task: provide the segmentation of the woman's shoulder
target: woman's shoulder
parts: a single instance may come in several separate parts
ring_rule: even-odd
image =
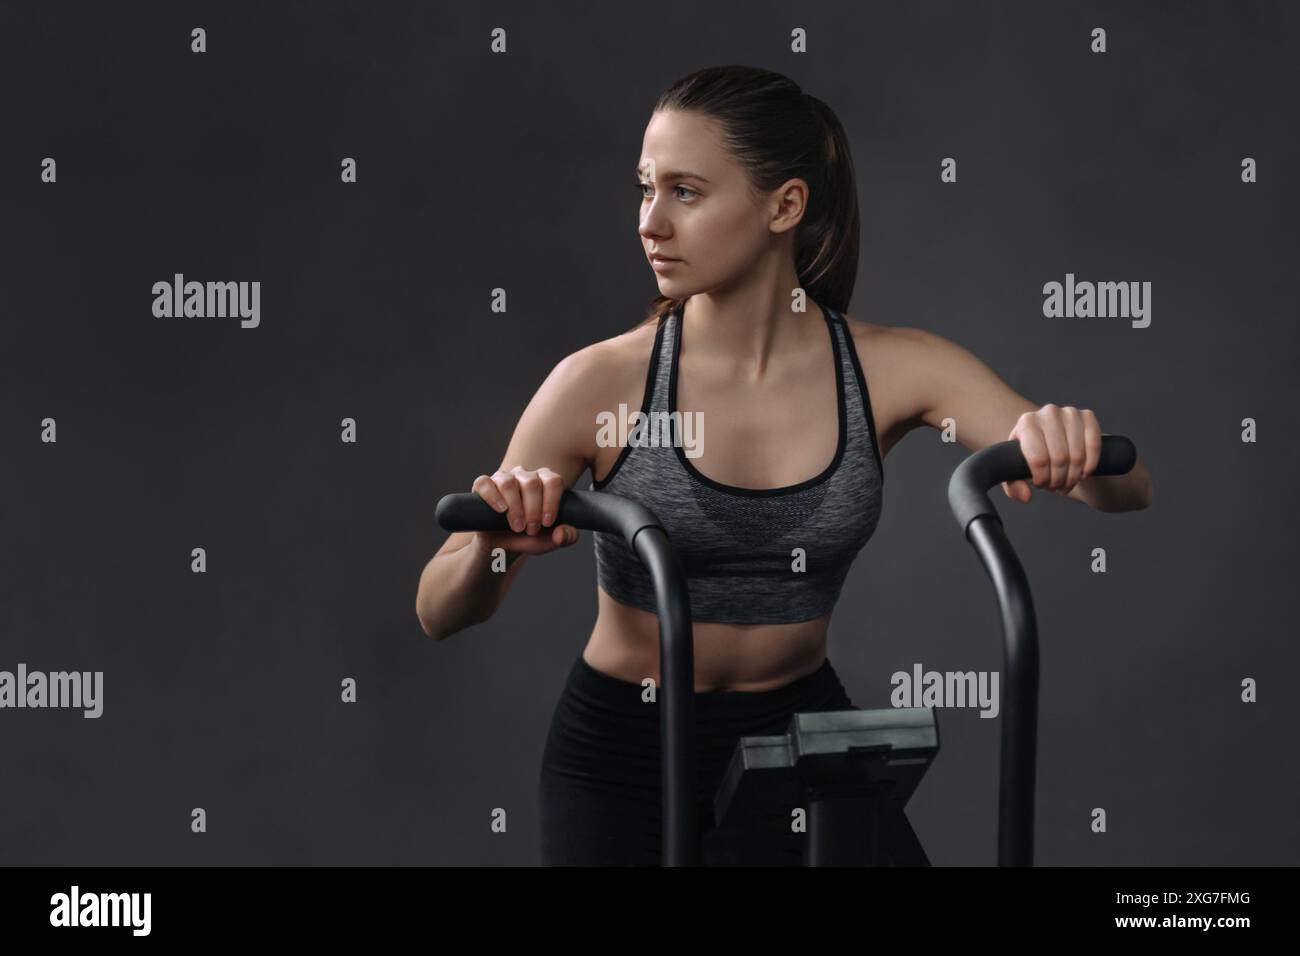
[[[630,377],[632,381],[644,380],[657,334],[658,323],[647,322],[625,332],[595,341],[565,356],[556,367],[556,372],[585,386],[583,390],[604,393],[611,389],[617,391],[627,386]]]
[[[870,352],[891,363],[901,363],[918,370],[925,370],[954,352],[963,350],[960,345],[938,334],[922,328],[906,326],[890,326],[854,319],[845,314],[845,318],[861,357]]]
[[[652,323],[592,343],[567,354],[555,364],[524,410],[511,445],[518,458],[592,464],[599,453],[596,428],[602,414],[618,410],[620,402],[639,410],[649,356],[657,327]],[[516,448],[515,443],[520,441],[535,443]]]
[[[534,400],[545,406],[550,421],[591,423],[597,414],[618,409],[620,402],[635,410],[641,407],[658,323],[650,322],[619,334],[598,340],[567,354],[553,367]],[[595,433],[584,424],[583,433]]]
[[[881,350],[896,346],[905,340],[909,334],[917,330],[899,326],[890,326],[854,317],[846,312],[840,312],[851,335],[860,359],[865,359],[868,353],[875,354]]]

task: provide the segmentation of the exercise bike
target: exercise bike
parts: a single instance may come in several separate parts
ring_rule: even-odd
[[[795,713],[785,734],[740,738],[714,800],[716,831],[740,834],[788,818],[792,808],[805,812],[806,831],[798,841],[806,865],[928,865],[928,860],[904,813],[905,804],[939,749],[938,728],[932,707]],[[986,492],[1002,483],[1032,478],[1017,440],[992,445],[966,458],[951,476],[948,495],[953,514],[993,582],[1001,613],[1004,637],[1004,694],[1002,699],[998,839],[998,866],[1032,866],[1039,663],[1036,623],[1028,580]],[[694,798],[696,785],[693,633],[686,579],[663,526],[646,507],[608,492],[565,490],[555,521],[581,529],[619,534],[647,568],[654,587],[660,627],[663,862],[666,866],[701,865],[702,841]],[[473,492],[444,495],[436,507],[436,521],[447,531],[510,531],[506,518]],[[1095,476],[1125,475],[1136,464],[1136,448],[1127,437],[1103,435]]]

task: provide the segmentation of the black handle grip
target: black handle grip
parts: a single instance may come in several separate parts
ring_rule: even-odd
[[[955,469],[949,484],[949,502],[964,535],[973,519],[981,515],[998,515],[987,497],[987,491],[1005,482],[1032,478],[1032,472],[1022,453],[1019,440],[1008,440],[987,447],[973,454]],[[1107,476],[1126,474],[1134,467],[1137,455],[1134,443],[1126,437],[1117,435],[1103,435],[1101,441],[1099,461],[1092,475]]]
[[[630,544],[638,531],[648,527],[663,527],[649,510],[630,500],[606,493],[568,489],[562,495],[555,523],[571,525],[579,529],[620,534]],[[436,505],[435,517],[440,526],[449,531],[511,531],[506,514],[497,511],[475,492],[446,494]]]

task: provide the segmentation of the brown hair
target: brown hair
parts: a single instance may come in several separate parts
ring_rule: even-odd
[[[701,69],[676,81],[657,99],[653,112],[669,110],[693,111],[716,120],[722,130],[723,142],[748,172],[753,187],[760,192],[772,191],[790,178],[803,178],[809,187],[808,207],[796,229],[794,259],[799,283],[813,301],[847,312],[857,273],[860,224],[855,176],[846,133],[832,109],[821,100],[803,92],[795,82],[779,73],[752,67],[734,65]],[[643,325],[679,308],[685,301],[656,294]]]

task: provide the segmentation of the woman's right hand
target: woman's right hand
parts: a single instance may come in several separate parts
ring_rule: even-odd
[[[541,554],[574,544],[578,539],[578,531],[574,526],[554,524],[565,485],[560,475],[545,467],[530,470],[517,466],[509,471],[499,470],[492,475],[479,475],[470,489],[496,510],[506,514],[513,532],[476,532],[478,542],[487,553],[500,546],[506,551],[524,554]]]

